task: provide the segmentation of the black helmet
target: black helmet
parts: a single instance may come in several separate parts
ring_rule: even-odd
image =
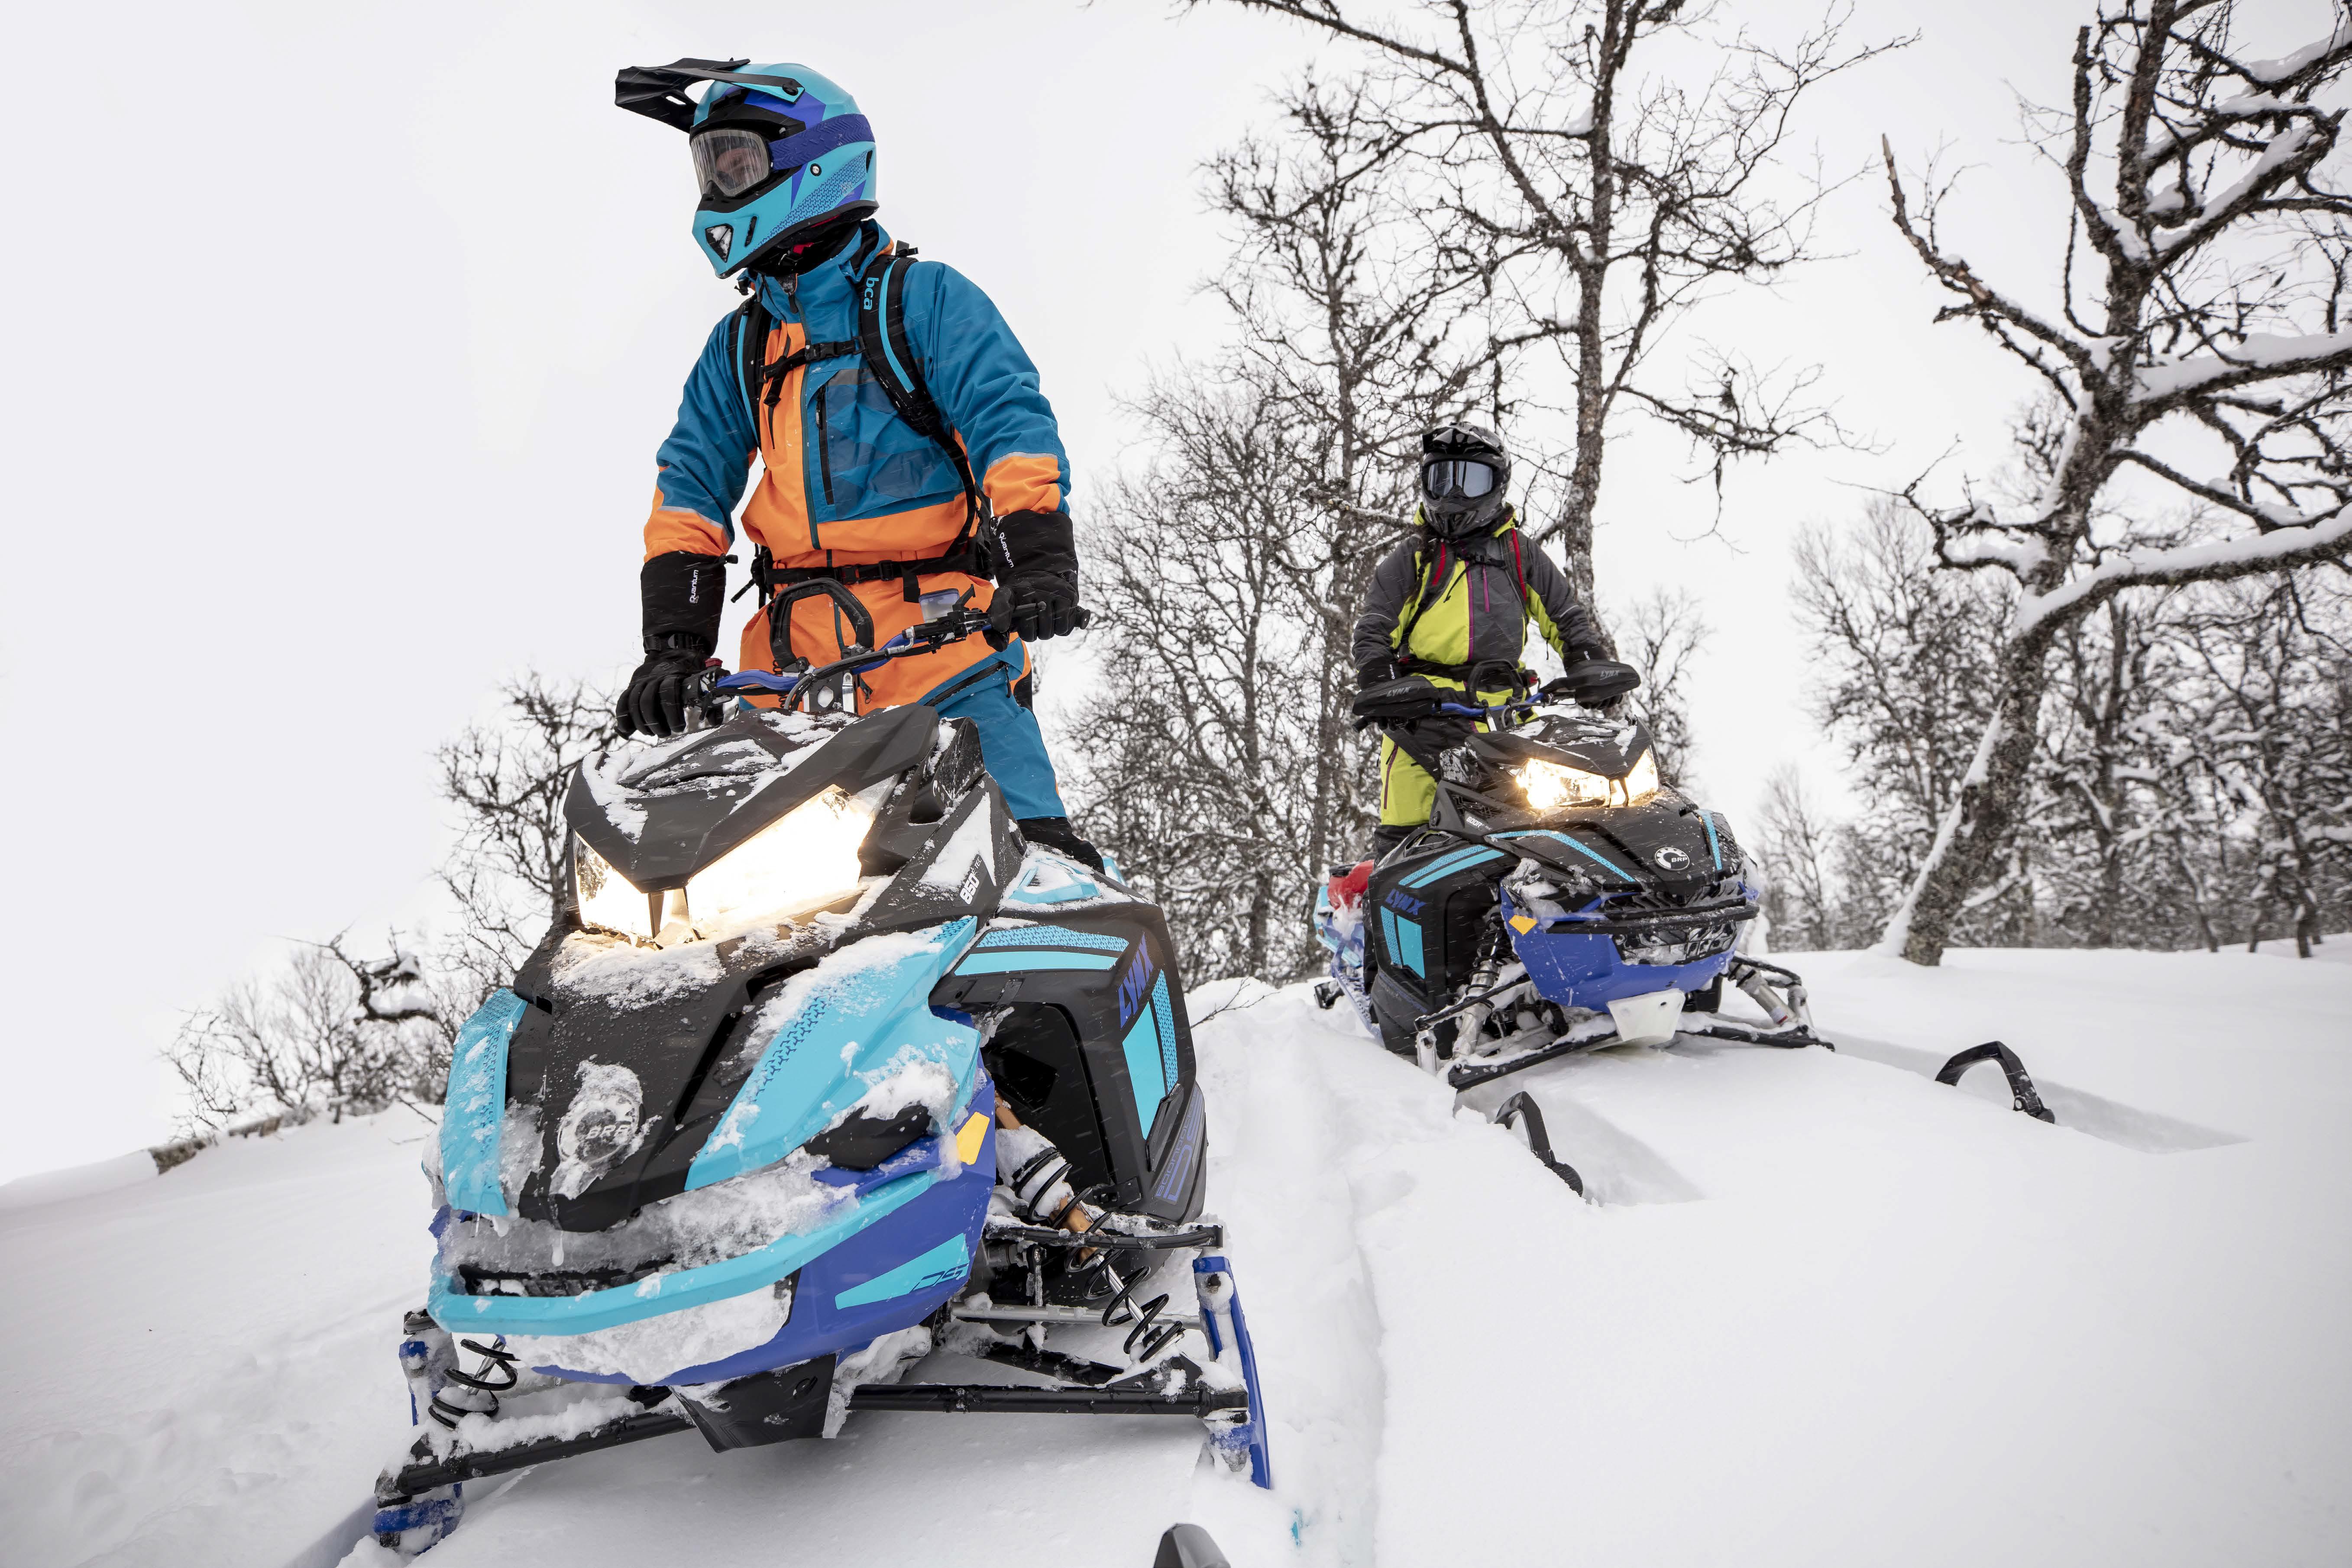
[[[1509,457],[1495,431],[1480,426],[1456,422],[1430,430],[1423,437],[1419,487],[1422,513],[1431,530],[1442,537],[1460,539],[1493,531],[1508,510],[1505,495],[1510,475]]]

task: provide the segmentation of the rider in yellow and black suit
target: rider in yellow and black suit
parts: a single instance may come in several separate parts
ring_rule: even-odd
[[[1457,423],[1423,436],[1415,535],[1393,549],[1374,570],[1350,645],[1360,684],[1354,712],[1384,727],[1381,751],[1381,805],[1372,853],[1378,858],[1430,818],[1437,755],[1469,734],[1475,721],[1460,716],[1423,717],[1442,693],[1462,693],[1475,671],[1482,683],[1474,701],[1487,706],[1521,694],[1515,683],[1529,621],[1569,665],[1609,657],[1601,636],[1559,567],[1521,536],[1507,495],[1509,458],[1494,431]]]

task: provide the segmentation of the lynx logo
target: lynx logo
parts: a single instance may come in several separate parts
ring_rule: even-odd
[[[1119,984],[1119,1022],[1123,1028],[1142,1005],[1150,985],[1157,972],[1150,954],[1148,943],[1139,943],[1136,957]]]
[[[1391,908],[1417,918],[1423,914],[1424,906],[1423,900],[1414,899],[1399,890],[1391,890],[1383,901]]]
[[[1677,870],[1689,865],[1689,857],[1682,850],[1671,847],[1660,849],[1654,857],[1654,862],[1664,870]]]
[[[728,258],[731,251],[733,237],[731,225],[714,225],[707,227],[705,231],[706,241],[722,260]]]

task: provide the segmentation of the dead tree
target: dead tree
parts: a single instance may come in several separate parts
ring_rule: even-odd
[[[486,989],[503,984],[562,910],[571,834],[562,816],[562,802],[579,763],[602,753],[614,740],[610,699],[575,680],[552,679],[530,671],[500,686],[503,717],[496,725],[473,724],[435,752],[443,799],[457,808],[457,839],[438,875],[460,910],[461,938],[447,956],[474,973]]]
[[[1572,381],[1572,439],[1556,509],[1529,531],[1540,542],[1559,543],[1579,597],[1593,602],[1592,531],[1607,441],[1622,411],[1638,410],[1685,434],[1706,458],[1718,487],[1728,462],[1778,452],[1793,442],[1843,437],[1829,415],[1806,401],[1814,371],[1764,374],[1738,356],[1698,343],[1672,357],[1660,353],[1673,329],[1723,285],[1769,283],[1808,257],[1818,181],[1773,191],[1793,111],[1810,89],[1881,51],[1842,46],[1843,12],[1833,12],[1786,50],[1711,31],[1703,10],[1676,0],[1549,0],[1513,5],[1430,0],[1398,17],[1350,0],[1233,0],[1234,4],[1293,19],[1370,51],[1367,145],[1387,151],[1425,221],[1431,259],[1465,285],[1482,317],[1491,413],[1500,423],[1527,400],[1517,374],[1531,352],[1556,352]],[[1693,80],[1687,64],[1696,47],[1712,63],[1708,75]]]
[[[2071,106],[2035,121],[2069,191],[2067,231],[2051,257],[2063,285],[2053,311],[1982,277],[1938,228],[1938,205],[1949,186],[1929,183],[1916,208],[1886,146],[1894,222],[1950,299],[1937,319],[1974,321],[2059,398],[2064,423],[2049,483],[2028,505],[1931,505],[1910,489],[1945,566],[2007,574],[2020,591],[1996,653],[1996,676],[1969,777],[1881,938],[1881,950],[1936,964],[1958,914],[2010,852],[2030,786],[2050,649],[2062,629],[2130,589],[2268,574],[2344,556],[2352,541],[2352,471],[2345,420],[2352,406],[2352,202],[2323,172],[2337,144],[2344,111],[2315,101],[2352,64],[2352,19],[2340,12],[2330,34],[2279,59],[2252,59],[2232,44],[2232,8],[2221,0],[2126,0],[2104,5],[2076,38]],[[2153,541],[2129,522],[2094,533],[2108,486],[2129,472],[2201,509],[2200,531],[2187,541]]]

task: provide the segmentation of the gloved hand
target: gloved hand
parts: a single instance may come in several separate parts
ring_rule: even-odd
[[[1448,700],[1464,700],[1464,693],[1439,688],[1423,675],[1404,675],[1365,686],[1350,705],[1359,730],[1371,724],[1388,725],[1434,718],[1436,704]],[[1375,667],[1367,664],[1367,672]]]
[[[687,684],[706,667],[709,646],[689,646],[649,648],[643,662],[632,675],[616,704],[616,718],[623,733],[641,733],[666,738],[686,732]],[[671,634],[672,637],[684,640],[684,634]]]
[[[1029,511],[1012,512],[996,520],[998,531],[1011,566],[1005,581],[1000,584],[987,614],[998,637],[1014,634],[1032,642],[1066,634],[1087,625],[1091,613],[1079,604],[1077,563],[1071,520],[1065,511]]]
[[[1567,665],[1562,675],[1545,688],[1547,694],[1565,696],[1587,707],[1598,707],[1619,700],[1641,686],[1641,675],[1625,663],[1593,656]]]

